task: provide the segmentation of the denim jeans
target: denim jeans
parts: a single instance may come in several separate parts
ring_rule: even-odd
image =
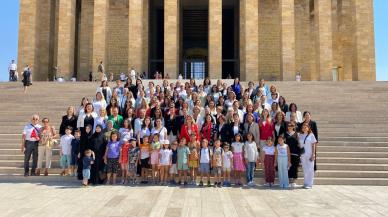
[[[247,165],[246,176],[247,174],[247,181],[248,183],[253,181],[254,174],[256,163],[257,162],[249,162]]]

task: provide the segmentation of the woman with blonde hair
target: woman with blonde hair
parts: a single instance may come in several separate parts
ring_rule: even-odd
[[[71,126],[73,129],[72,133],[73,133],[77,126],[77,117],[75,114],[75,109],[73,106],[69,106],[67,109],[66,115],[63,116],[62,119],[60,126],[59,134],[62,136],[63,135],[65,135],[65,130],[67,126]]]
[[[98,117],[95,117],[94,120],[93,132],[95,132],[96,126],[99,125],[100,125],[103,131],[106,127],[106,123],[108,119],[108,117],[107,112],[105,108],[101,108],[99,112],[99,113]]]
[[[107,104],[105,100],[104,96],[101,92],[97,92],[95,98],[94,102],[93,100],[93,104],[94,110],[98,113],[99,113],[101,109],[102,108],[106,109],[107,105]]]

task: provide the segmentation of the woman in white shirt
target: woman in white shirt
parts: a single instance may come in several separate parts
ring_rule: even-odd
[[[108,102],[110,102],[111,96],[112,98],[112,93],[111,89],[108,85],[108,82],[105,80],[101,82],[101,86],[97,88],[97,89],[96,93],[101,92],[104,97],[104,99]]]
[[[302,165],[304,176],[304,188],[308,189],[312,188],[314,176],[314,172],[315,150],[317,142],[317,141],[308,124],[303,124],[302,128],[302,132],[299,136],[299,145],[300,143],[302,149],[301,153],[301,157],[300,157]]]
[[[156,119],[155,123],[156,123],[154,128],[153,128],[151,133],[152,135],[157,134],[159,134],[159,141],[164,141],[162,140],[168,139],[167,134],[167,129],[162,125],[162,121],[159,117],[158,119]]]
[[[101,92],[97,92],[96,95],[96,97],[93,103],[94,111],[97,111],[98,115],[99,113],[101,109],[101,108],[106,109],[107,105],[107,104],[102,93]]]
[[[291,113],[296,113],[296,122],[298,123],[302,123],[303,121],[302,113],[301,112],[297,110],[297,105],[295,103],[291,103],[289,107],[289,111],[286,114],[285,120],[286,122],[290,122],[290,119]]]
[[[130,121],[127,119],[125,119],[123,123],[123,127],[119,129],[120,137],[120,143],[124,143],[123,142],[124,139],[129,140],[135,137],[134,136],[134,135],[132,127]]]
[[[89,103],[89,99],[87,97],[83,97],[81,101],[81,103],[77,110],[77,113],[74,115],[78,116],[82,115],[84,113],[84,109],[86,105],[87,104]]]
[[[106,127],[106,123],[108,119],[108,118],[106,110],[107,109],[101,108],[99,112],[99,116],[94,118],[94,122],[93,131],[94,133],[97,125],[101,125],[103,131]]]

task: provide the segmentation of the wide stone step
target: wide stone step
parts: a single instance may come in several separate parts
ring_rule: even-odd
[[[0,155],[19,155],[21,154],[20,147],[19,148],[7,149],[0,149]],[[53,155],[59,155],[59,151],[58,149],[54,149],[53,151]]]
[[[388,141],[388,137],[326,137],[321,139],[323,140],[321,141],[348,141],[365,142],[384,142]]]
[[[74,177],[65,176],[65,177],[54,174],[50,174],[46,177],[44,176],[24,177],[19,174],[8,175],[10,174],[2,174],[0,177],[0,182],[5,183],[41,183],[43,184],[52,183],[52,185],[61,186],[76,186],[81,185],[79,180]],[[380,186],[384,186],[388,185],[388,178],[337,178],[318,177],[314,178],[314,185],[349,185]],[[261,187],[265,182],[262,177],[255,177],[254,180],[257,186],[257,187]],[[303,184],[303,176],[296,181],[299,189]],[[276,177],[275,182],[275,190],[277,185],[278,181]],[[211,182],[214,183],[214,178],[211,178]],[[153,186],[151,185],[145,185],[148,186]],[[58,173],[61,171],[57,171]]]
[[[23,168],[24,162],[23,160],[0,160],[0,166],[7,167],[18,167]],[[52,168],[60,168],[60,166],[59,159],[53,159],[51,165]],[[33,160],[30,160],[30,165],[32,161]],[[46,163],[43,163],[43,167],[45,164]],[[45,162],[44,160],[43,162]]]
[[[322,146],[318,144],[317,149],[322,152],[334,152],[332,151],[339,152],[388,152],[388,147],[368,147],[350,146]]]
[[[360,171],[388,171],[388,164],[351,164],[333,163],[320,163],[318,166],[317,164],[318,170],[333,170]]]
[[[315,177],[324,178],[388,178],[388,171],[351,171],[333,170],[319,170],[315,172]],[[303,174],[301,172],[298,177],[303,178]]]
[[[319,177],[314,179],[314,184],[319,185],[354,185],[373,186],[388,186],[388,178],[331,178],[333,177],[327,178],[323,178]]]
[[[320,151],[318,150],[317,156],[319,157],[317,158],[324,157],[335,157],[354,158],[388,158],[388,152],[336,152],[338,151],[330,152],[326,152]]]
[[[332,146],[336,147],[341,146],[347,146],[368,147],[388,147],[388,142],[360,142],[354,141],[350,142],[344,141],[320,141],[319,144],[321,146]]]
[[[3,161],[16,161],[14,160],[22,161],[24,160],[24,156],[23,154],[20,154],[16,155],[0,155],[0,162]],[[52,158],[52,160],[54,160],[58,161],[60,158],[60,156],[58,155],[53,155]]]
[[[326,163],[333,163],[352,164],[388,164],[388,158],[352,158],[334,157],[319,157],[317,160],[317,164]]]

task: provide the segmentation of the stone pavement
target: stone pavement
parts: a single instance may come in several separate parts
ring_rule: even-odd
[[[241,216],[246,217],[253,216],[350,216],[354,217],[365,216],[388,216],[388,187],[330,186],[316,186],[310,190],[299,189],[291,190],[283,190],[276,188],[270,189],[262,187],[257,187],[253,189],[239,188],[195,188],[147,186],[132,187],[128,186],[100,186],[83,188],[76,182],[62,182],[52,181],[36,183],[31,183],[27,180],[19,179],[14,182],[4,179],[0,179],[0,216],[15,216],[19,217],[36,216],[157,216],[207,216],[211,217],[224,216]]]

